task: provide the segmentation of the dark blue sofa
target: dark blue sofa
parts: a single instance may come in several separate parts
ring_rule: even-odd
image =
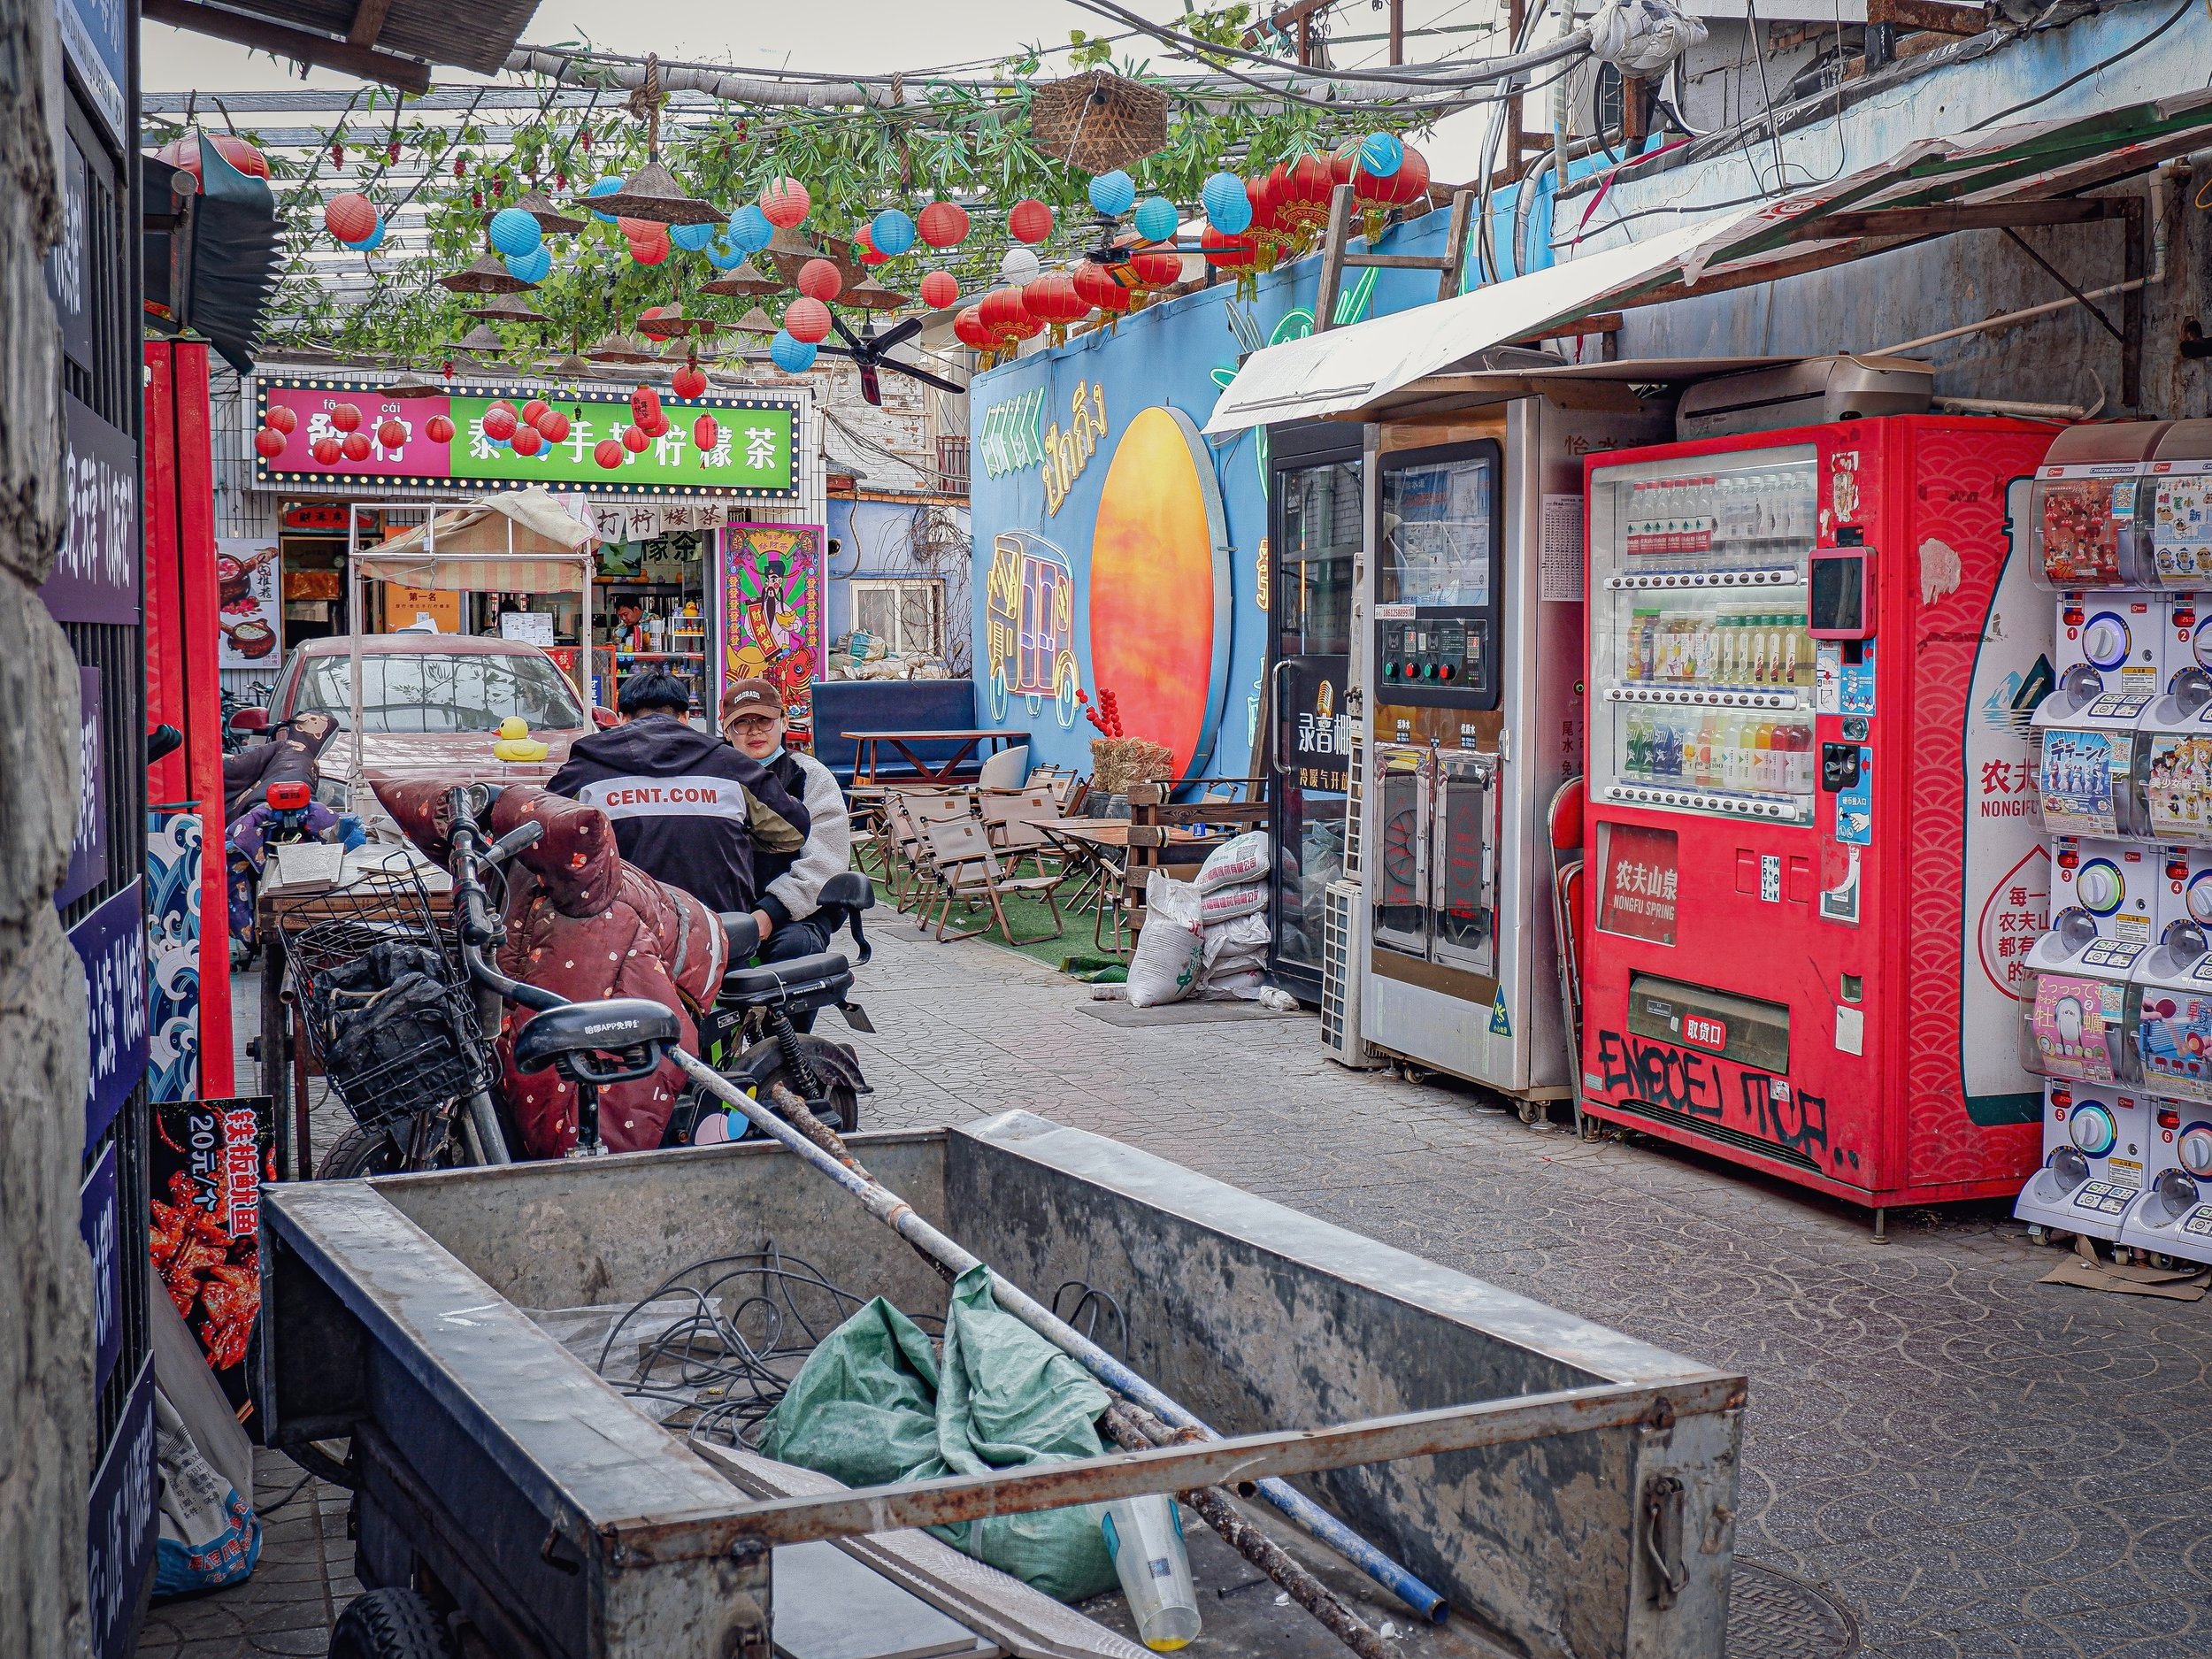
[[[818,681],[811,686],[815,755],[849,788],[853,780],[857,745],[843,734],[851,731],[971,729],[977,726],[974,681],[964,680]],[[912,777],[915,770],[886,745],[877,767],[879,778]],[[917,753],[933,764],[941,764],[957,752],[956,743],[912,744]]]

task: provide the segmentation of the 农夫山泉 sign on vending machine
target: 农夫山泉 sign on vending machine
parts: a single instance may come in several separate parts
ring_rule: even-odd
[[[759,396],[666,404],[667,428],[634,449],[624,442],[635,424],[627,398],[564,396],[547,400],[568,419],[567,431],[558,442],[539,441],[528,454],[484,432],[485,414],[502,399],[519,408],[545,393],[526,388],[468,388],[427,396],[388,396],[379,386],[336,381],[265,380],[257,389],[257,413],[265,433],[271,410],[287,409],[296,419],[274,454],[257,452],[257,482],[266,488],[360,480],[426,487],[459,482],[491,489],[528,487],[666,495],[715,494],[764,500],[795,500],[799,493],[794,449],[800,405],[794,400]],[[452,434],[442,444],[430,435],[436,417],[451,423]],[[710,433],[699,426],[701,416],[713,422]]]

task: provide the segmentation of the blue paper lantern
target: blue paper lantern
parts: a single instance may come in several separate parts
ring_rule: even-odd
[[[1126,172],[1116,170],[1094,176],[1088,187],[1088,197],[1093,207],[1100,215],[1117,219],[1129,211],[1135,200],[1135,185]]]
[[[618,175],[608,175],[595,182],[587,192],[588,196],[595,197],[614,194],[623,188],[626,180]],[[603,223],[611,225],[617,223],[617,216],[600,212],[591,209],[593,218]]]
[[[812,365],[818,355],[817,344],[799,341],[786,331],[779,330],[771,342],[770,355],[772,362],[780,369],[790,373],[803,373]]]
[[[541,244],[543,233],[536,219],[529,212],[515,208],[506,208],[494,213],[489,224],[489,238],[493,247],[502,254],[511,257],[526,257]]]
[[[1171,240],[1177,234],[1181,216],[1174,204],[1163,197],[1154,196],[1136,206],[1133,223],[1137,234],[1147,242],[1164,242]]]
[[[1224,170],[1208,177],[1202,189],[1202,203],[1209,220],[1215,229],[1228,235],[1239,234],[1250,226],[1254,213],[1242,178]]]
[[[741,264],[745,257],[744,251],[729,242],[726,237],[719,237],[709,243],[705,250],[710,262],[717,270],[728,271]]]
[[[371,234],[365,238],[344,245],[353,250],[366,253],[374,251],[379,248],[385,235],[388,222],[380,216]]]
[[[709,222],[701,224],[680,224],[669,226],[670,241],[678,248],[690,251],[697,251],[706,249],[720,232],[722,227],[717,224]]]
[[[1404,145],[1395,135],[1384,131],[1369,134],[1362,142],[1359,150],[1360,165],[1364,172],[1376,178],[1388,178],[1397,173],[1403,163]]]
[[[902,211],[895,208],[883,210],[873,218],[869,227],[870,240],[877,251],[887,257],[897,257],[911,248],[917,237],[916,222]]]
[[[766,247],[775,235],[775,227],[757,204],[746,204],[733,211],[728,221],[726,233],[731,244],[743,254],[756,252]]]
[[[511,274],[521,280],[534,284],[542,281],[549,273],[551,263],[550,250],[542,245],[522,257],[508,256],[504,262]]]

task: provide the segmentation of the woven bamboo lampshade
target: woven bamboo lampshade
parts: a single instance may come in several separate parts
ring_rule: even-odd
[[[439,285],[456,293],[514,294],[533,289],[536,285],[515,277],[498,256],[488,251],[480,255],[465,269],[435,279]]]
[[[482,306],[466,308],[466,314],[490,322],[526,323],[542,323],[549,320],[547,317],[532,310],[528,303],[516,294],[503,293],[495,296]]]
[[[686,315],[680,303],[651,309],[641,314],[636,324],[637,332],[652,340],[680,339],[687,334],[710,334],[721,325],[705,317]]]
[[[1093,174],[1131,166],[1164,148],[1167,142],[1168,95],[1163,91],[1100,69],[1042,86],[1033,96],[1030,113],[1033,142],[1041,151],[1070,166]]]
[[[833,239],[817,245],[796,230],[780,230],[763,251],[787,286],[796,286],[800,268],[812,259],[825,259],[835,266],[839,273],[841,292],[863,285],[870,279],[853,243]]]
[[[657,159],[652,159],[629,176],[621,189],[599,196],[578,196],[578,202],[600,213],[672,225],[687,225],[720,222],[727,218],[726,211],[710,203],[689,196],[673,175]]]
[[[912,297],[896,293],[870,280],[844,292],[839,303],[872,311],[897,310],[912,304]]]
[[[787,284],[764,275],[750,261],[747,261],[730,274],[700,285],[698,293],[710,296],[758,297],[780,293]]]
[[[453,349],[479,357],[503,355],[508,349],[499,335],[489,326],[480,323],[454,345]]]
[[[543,365],[543,372],[549,376],[565,379],[589,377],[594,365],[580,354],[571,353],[557,359],[553,359]]]
[[[569,234],[582,230],[586,220],[563,214],[542,190],[532,189],[525,194],[514,205],[518,210],[531,214],[537,221],[542,231],[558,234]]]
[[[655,361],[656,355],[649,344],[634,334],[614,334],[607,336],[582,355],[592,363],[646,364]]]
[[[760,306],[754,306],[736,323],[731,326],[733,332],[741,334],[770,336],[778,332],[779,326]]]
[[[409,369],[403,372],[399,379],[379,388],[380,396],[395,399],[404,399],[446,396],[449,389],[444,383],[432,380]]]

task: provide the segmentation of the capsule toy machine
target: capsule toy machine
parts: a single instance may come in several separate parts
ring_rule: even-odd
[[[1367,426],[1368,539],[1361,569],[1355,669],[1365,732],[1357,805],[1367,920],[1361,1034],[1374,1049],[1486,1085],[1517,1099],[1529,1117],[1571,1093],[1549,892],[1553,872],[1545,812],[1562,783],[1579,767],[1584,713],[1580,670],[1582,457],[1654,438],[1665,430],[1666,410],[1622,397],[1614,407],[1584,408],[1517,392],[1445,412]]]
[[[1671,445],[1589,460],[1588,794],[1585,849],[1593,902],[1585,953],[1583,1093],[1587,1114],[1874,1207],[2015,1194],[2037,1162],[2043,1098],[2016,1041],[2027,953],[2047,926],[2052,874],[2039,812],[2032,713],[2054,680],[2051,599],[2023,531],[2032,477],[2055,429],[2022,421],[1895,415]]]

